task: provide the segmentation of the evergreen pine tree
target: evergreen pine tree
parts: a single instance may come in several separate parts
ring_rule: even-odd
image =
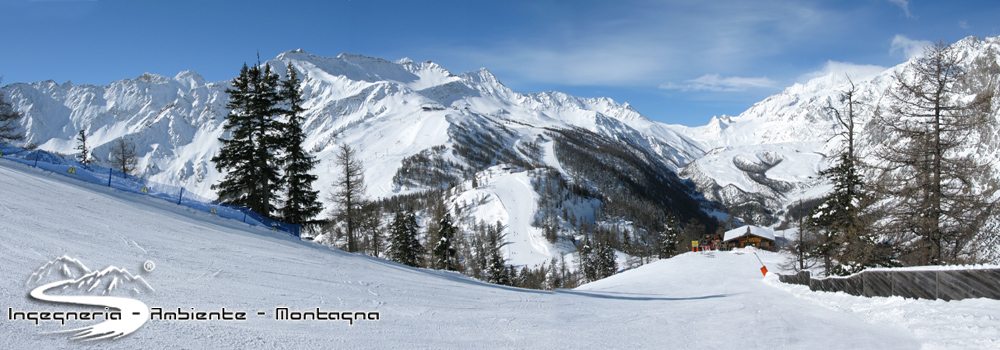
[[[844,146],[834,166],[819,173],[833,184],[834,190],[826,196],[821,204],[812,209],[806,219],[805,225],[808,230],[814,233],[809,251],[804,251],[810,258],[821,261],[826,275],[837,274],[848,274],[856,270],[870,265],[863,251],[869,250],[871,243],[866,236],[871,236],[869,230],[861,228],[861,211],[858,205],[863,202],[862,194],[863,182],[858,170],[858,161],[855,155],[855,104],[854,95],[857,91],[852,81],[851,88],[842,95],[846,102],[846,113],[842,113],[831,105],[827,109],[832,112],[843,128],[839,135],[843,137]]]
[[[667,213],[663,228],[659,235],[657,244],[658,246],[658,256],[662,259],[669,258],[675,254],[679,241],[679,234],[680,232],[679,223],[672,211]]]
[[[551,290],[554,289],[563,288],[564,282],[563,277],[559,268],[559,259],[553,257],[549,262],[550,267],[545,275],[547,288]]]
[[[505,262],[501,251],[504,241],[503,227],[499,222],[494,226],[488,226],[486,233],[487,262],[486,273],[486,280],[491,283],[503,285],[510,285],[512,284],[507,275]]]
[[[579,250],[580,257],[585,278],[590,281],[598,280],[613,275],[617,270],[616,256],[612,241],[613,237],[612,232],[597,228],[592,237],[588,234]]]
[[[589,236],[584,238],[582,243],[578,250],[578,256],[585,279],[589,281],[594,281],[600,278],[599,275],[599,270],[596,257],[597,253],[593,246],[593,242]]]
[[[617,269],[616,255],[614,249],[610,244],[597,240],[593,241],[587,240],[580,252],[584,262],[584,274],[588,280],[593,281],[608,277],[616,273]]]
[[[233,79],[231,88],[225,91],[230,95],[226,106],[231,110],[227,117],[224,126],[230,138],[220,138],[222,147],[217,155],[212,158],[217,170],[225,173],[223,179],[212,187],[217,190],[219,201],[235,205],[244,206],[264,216],[271,216],[273,195],[279,188],[279,161],[276,154],[281,149],[280,124],[278,118],[283,112],[278,106],[280,99],[278,90],[279,78],[267,64],[262,70],[259,66],[249,67],[245,63],[239,76]]]
[[[866,233],[862,228],[859,220],[860,190],[863,184],[855,166],[855,161],[846,153],[842,153],[835,166],[820,172],[820,175],[828,178],[834,186],[833,191],[807,216],[805,224],[811,232],[815,232],[810,252],[805,252],[814,258],[821,260],[826,275],[850,273],[856,269],[871,265],[861,256],[849,256],[861,254],[859,250],[869,248],[872,242],[866,239]],[[840,265],[846,263],[854,266],[846,269]],[[850,249],[855,254],[846,254],[845,249]]]
[[[600,244],[597,251],[598,261],[597,260],[598,268],[598,278],[605,278],[614,275],[617,271],[617,267],[616,254],[614,248],[609,244]]]
[[[424,252],[423,247],[417,238],[418,232],[418,226],[415,215],[411,212],[397,212],[393,221],[390,225],[390,257],[393,261],[410,266],[419,267]]]
[[[492,283],[502,285],[512,285],[512,284],[506,271],[506,266],[503,258],[498,251],[490,251],[488,259],[488,266],[486,272],[486,281]]]
[[[457,251],[454,247],[457,230],[452,223],[450,213],[445,213],[438,223],[438,229],[437,240],[434,245],[433,252],[434,259],[433,263],[435,269],[447,270],[454,271],[458,271],[457,258]]]
[[[290,62],[287,68],[287,79],[281,82],[281,97],[287,106],[285,111],[286,119],[284,125],[281,142],[284,150],[281,162],[284,166],[284,175],[282,180],[285,190],[285,198],[279,212],[283,221],[294,224],[303,224],[321,212],[322,206],[318,200],[318,191],[312,190],[312,184],[319,177],[309,173],[318,162],[302,148],[306,138],[302,128],[304,120],[302,114],[305,110],[302,106],[303,101],[300,91],[301,80]]]
[[[78,157],[79,162],[83,164],[90,164],[90,149],[87,145],[87,139],[85,130],[80,130],[77,139],[79,143],[76,149],[80,151],[80,155]]]

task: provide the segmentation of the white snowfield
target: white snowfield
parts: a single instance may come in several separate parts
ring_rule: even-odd
[[[554,257],[559,257],[558,253],[544,237],[540,229],[530,225],[536,210],[538,195],[532,188],[530,176],[525,172],[511,174],[491,169],[483,177],[484,186],[462,193],[457,200],[474,202],[479,198],[486,198],[485,203],[473,207],[472,211],[467,213],[468,217],[491,224],[498,222],[506,223],[506,244],[503,249],[507,264],[516,266],[523,265],[531,266],[547,262]],[[563,250],[572,250],[570,246]]]
[[[837,293],[816,293],[760,276],[758,259],[750,252],[686,253],[571,290],[535,291],[490,285],[456,274],[407,267],[306,242],[155,199],[77,182],[69,178],[0,160],[0,280],[0,300],[4,309],[0,318],[0,343],[6,349],[93,348],[317,349],[348,348],[416,349],[420,348],[671,349],[993,349],[1000,345],[1000,301],[979,299],[948,302],[891,298],[860,298]],[[65,311],[68,307],[29,300],[27,280],[41,265],[65,255],[96,269],[114,265],[141,276],[155,291],[130,296],[161,310],[248,312],[247,321],[202,321],[150,320],[137,331],[121,339],[84,342],[69,340],[67,335],[42,333],[85,326],[89,321],[72,321],[61,327],[58,321],[9,320],[11,311]],[[379,321],[275,320],[278,306],[297,312],[365,311],[379,313]],[[781,256],[760,251],[760,256],[773,272]]]

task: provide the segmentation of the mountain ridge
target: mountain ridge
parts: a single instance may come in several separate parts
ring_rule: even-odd
[[[334,187],[335,174],[334,154],[338,144],[346,143],[359,150],[359,157],[364,163],[369,198],[377,199],[457,186],[474,191],[470,178],[489,174],[489,169],[501,163],[520,164],[504,171],[513,176],[536,168],[551,169],[573,183],[588,184],[587,174],[562,172],[568,160],[553,153],[576,148],[555,147],[570,140],[596,140],[607,145],[618,143],[631,150],[614,156],[604,155],[597,162],[626,162],[635,174],[623,177],[657,182],[672,189],[659,192],[688,197],[693,194],[679,180],[639,174],[647,168],[671,174],[702,151],[694,141],[646,118],[630,106],[605,98],[582,98],[558,92],[520,94],[509,89],[486,68],[455,75],[432,62],[417,63],[404,59],[395,62],[361,55],[343,54],[333,58],[315,56],[294,49],[264,63],[283,76],[289,64],[301,73],[306,136],[305,146],[320,161],[314,171],[320,178],[313,187],[325,193]],[[21,114],[28,141],[45,150],[65,154],[75,154],[75,135],[85,129],[94,155],[107,160],[111,141],[124,136],[139,145],[139,175],[160,183],[182,186],[204,197],[214,197],[211,187],[221,176],[210,161],[220,147],[218,138],[223,136],[227,81],[207,82],[195,71],[183,71],[171,78],[150,74],[114,82],[106,86],[57,85],[52,82],[12,84],[3,88]],[[533,261],[522,261],[506,256],[513,263],[535,265],[573,250],[570,246],[555,242]],[[510,229],[510,237],[542,241],[540,228],[528,224]],[[560,220],[561,240],[574,241],[570,220]],[[443,169],[421,168],[420,158],[452,165]],[[684,217],[699,216],[696,205],[681,209]],[[651,198],[652,202],[669,209],[670,198]],[[448,202],[457,204],[462,193],[450,195]],[[590,133],[582,139],[566,138],[581,133]],[[404,172],[403,165],[419,167]],[[594,218],[593,214],[582,213],[578,216]],[[576,142],[574,147],[590,147]]]
[[[656,168],[672,195],[703,197],[696,209],[725,219],[724,210],[744,221],[770,226],[779,223],[790,204],[822,196],[829,188],[814,176],[826,165],[840,143],[833,137],[841,130],[826,107],[843,108],[842,92],[847,80],[830,73],[790,87],[759,102],[737,116],[717,116],[698,128],[653,122],[631,106],[606,98],[582,98],[559,92],[516,93],[485,68],[456,75],[433,62],[416,63],[406,58],[395,61],[355,54],[321,57],[298,50],[287,51],[267,62],[281,76],[289,64],[302,73],[306,136],[305,146],[320,162],[314,171],[320,178],[313,187],[325,192],[332,188],[336,174],[332,156],[337,145],[345,142],[359,150],[359,156],[365,163],[369,197],[376,199],[459,185],[473,188],[471,178],[490,173],[486,170],[507,161],[533,168],[551,169],[571,183],[583,184],[595,179],[572,169],[564,152],[588,148],[576,141],[602,139],[597,143],[628,148],[619,159],[607,152],[599,160],[617,171],[629,168],[636,172],[619,179],[650,179],[641,168]],[[95,155],[106,160],[112,140],[128,136],[139,146],[139,174],[157,182],[183,186],[205,197],[213,197],[211,186],[221,177],[209,160],[217,153],[225,116],[228,81],[207,82],[195,71],[183,71],[171,78],[150,74],[114,82],[106,86],[59,84],[52,81],[6,85],[4,91],[24,117],[21,122],[30,142],[45,150],[72,155],[78,130],[86,130]],[[855,79],[858,100],[875,107],[894,72],[905,68],[909,61],[865,79]],[[979,39],[967,38],[952,46],[973,56],[998,45],[998,38]],[[401,170],[418,159],[456,165],[448,169]],[[646,198],[671,211],[671,198]],[[540,235],[536,227],[511,228],[533,237]],[[426,181],[441,173],[444,183]],[[571,225],[561,221],[560,226],[568,230]]]

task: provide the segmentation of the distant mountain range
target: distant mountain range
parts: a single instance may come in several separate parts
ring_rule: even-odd
[[[605,98],[581,98],[557,92],[519,93],[510,90],[485,68],[456,75],[432,62],[392,61],[346,53],[333,58],[315,56],[295,49],[266,62],[283,77],[289,62],[304,80],[306,147],[318,158],[316,189],[328,194],[338,173],[333,162],[336,145],[346,142],[360,151],[370,198],[380,198],[438,188],[451,188],[451,204],[489,196],[486,186],[507,186],[515,176],[531,183],[541,170],[559,175],[580,199],[565,195],[559,202],[575,209],[573,216],[609,218],[601,209],[616,198],[609,181],[615,181],[639,202],[656,203],[686,219],[708,220],[707,213],[723,219],[727,211],[743,221],[767,225],[778,224],[790,203],[821,196],[830,187],[814,176],[825,167],[840,141],[833,136],[841,129],[826,107],[843,108],[841,94],[847,87],[847,78],[831,74],[795,85],[760,102],[738,116],[720,116],[697,128],[653,122],[630,106]],[[155,181],[181,186],[207,197],[215,197],[210,187],[221,178],[210,160],[220,149],[229,81],[207,82],[198,74],[188,70],[171,78],[150,74],[101,86],[65,84],[48,81],[6,85],[2,90],[25,117],[21,122],[29,142],[46,151],[73,154],[77,132],[85,129],[96,156],[107,160],[111,141],[126,136],[140,147],[139,175]],[[510,225],[516,215],[558,215],[557,226],[569,231],[573,224],[561,213],[547,210],[536,201],[544,196],[537,185],[533,188],[536,205],[530,208],[469,209],[481,220],[507,219],[510,242],[524,242],[520,254],[508,253],[509,261],[531,265],[573,249],[565,244],[541,242],[542,229],[532,224]],[[872,107],[892,81],[892,73],[907,66],[909,62],[872,76],[850,78],[859,89],[855,98]],[[973,58],[990,48],[1000,49],[998,38],[967,38],[952,46]],[[584,168],[599,163],[605,171],[619,174],[594,175]],[[579,204],[584,197],[601,202],[588,208]],[[864,107],[859,114],[863,125],[871,115]],[[522,189],[498,189],[499,193],[521,193]],[[522,261],[514,255],[533,256]],[[596,153],[592,162],[584,158]]]

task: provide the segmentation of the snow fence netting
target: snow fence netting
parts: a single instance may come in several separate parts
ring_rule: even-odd
[[[299,238],[301,226],[277,221],[266,217],[244,207],[227,204],[205,198],[180,187],[153,182],[142,178],[122,173],[109,168],[85,164],[70,160],[38,150],[28,150],[15,147],[0,145],[0,158],[17,162],[74,178],[78,180],[131,192],[147,195],[203,211],[209,212],[227,218],[244,222],[251,225],[266,227],[276,231],[286,232]]]

